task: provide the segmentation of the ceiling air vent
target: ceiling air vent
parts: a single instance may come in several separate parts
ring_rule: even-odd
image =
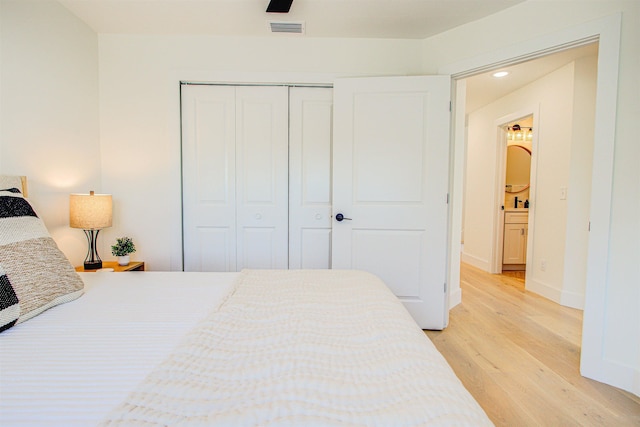
[[[299,34],[303,34],[305,29],[304,22],[278,21],[269,21],[270,29],[272,33],[282,33]]]

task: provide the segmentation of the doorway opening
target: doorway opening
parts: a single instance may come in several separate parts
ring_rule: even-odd
[[[508,73],[509,82],[493,77],[494,70],[466,78],[466,142],[463,214],[464,243],[460,260],[493,274],[501,274],[503,270],[526,270],[526,288],[562,305],[583,309],[586,281],[589,213],[591,198],[591,171],[593,156],[595,102],[598,46],[596,42],[499,69]],[[506,158],[510,149],[530,160],[529,182],[509,182]],[[492,86],[496,88],[494,92],[485,90]],[[578,246],[573,242],[576,238],[582,243]]]
[[[588,256],[584,302],[584,314],[580,366],[580,372],[584,376],[628,390],[634,390],[634,375],[631,367],[604,357],[611,345],[605,339],[608,332],[607,317],[617,306],[606,298],[612,288],[608,266],[610,262],[614,156],[617,102],[621,22],[621,14],[618,13],[545,36],[535,38],[463,61],[440,67],[438,73],[452,75],[454,98],[451,159],[453,173],[450,188],[453,194],[450,218],[450,229],[449,276],[451,284],[449,298],[451,308],[462,301],[462,293],[459,287],[460,263],[460,234],[462,230],[463,192],[465,177],[465,148],[468,129],[465,111],[466,78],[481,73],[575,47],[598,42],[598,51],[595,113],[592,122],[594,126],[592,174],[585,180],[593,184],[589,193],[591,199],[588,224],[589,236],[587,245]]]
[[[500,188],[504,188],[502,215],[498,216],[504,225],[498,230],[502,232],[502,244],[498,243],[496,249],[499,253],[497,257],[501,273],[513,272],[510,276],[515,277],[524,281],[527,262],[527,248],[529,229],[531,186],[531,171],[534,133],[533,132],[533,114],[502,126],[502,133],[505,137],[502,146],[505,150],[504,163],[504,183]]]

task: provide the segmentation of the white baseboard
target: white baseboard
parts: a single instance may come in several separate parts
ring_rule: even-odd
[[[551,286],[537,280],[528,278],[526,281],[526,290],[533,292],[546,298],[559,304],[561,304],[561,298],[562,296],[561,291]]]
[[[462,302],[462,291],[460,288],[456,288],[458,289],[452,290],[449,294],[449,309],[451,309],[456,306]]]
[[[583,310],[584,308],[584,294],[574,293],[576,292],[563,291],[535,279],[529,279],[526,282],[526,290],[531,291],[563,306]]]
[[[488,260],[481,259],[472,255],[467,254],[469,253],[461,252],[461,261],[468,264],[487,272],[491,271],[489,263],[490,264]]]
[[[564,306],[582,310],[584,310],[585,297],[584,293],[579,293],[567,291],[561,291],[561,297],[560,304]]]
[[[581,375],[606,384],[609,384],[634,394],[640,397],[640,371],[634,367],[608,360],[603,357],[599,364],[597,370],[592,371],[587,368],[585,363],[581,363]]]

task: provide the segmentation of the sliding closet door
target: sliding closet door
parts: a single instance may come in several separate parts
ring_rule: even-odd
[[[288,91],[286,87],[191,85],[182,85],[182,118],[184,271],[238,271],[243,268],[288,268]]]
[[[236,88],[236,206],[237,228],[237,268],[279,268],[286,269],[288,265],[288,87],[262,87],[248,86]]]
[[[331,244],[331,153],[332,131],[332,104],[333,92],[332,88],[291,87],[290,92],[290,114],[289,207],[289,268],[296,269],[304,268],[319,269],[331,268],[330,250]]]
[[[225,86],[182,85],[182,150],[183,172],[183,205],[184,271],[236,271],[237,266],[236,259],[236,152],[235,87]]]

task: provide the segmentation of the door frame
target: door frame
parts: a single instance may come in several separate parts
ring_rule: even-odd
[[[490,273],[499,275],[502,271],[504,228],[504,192],[506,181],[506,155],[507,141],[504,126],[512,122],[529,116],[533,117],[533,129],[538,129],[539,104],[504,116],[496,120],[494,124],[495,129],[496,147],[496,157],[498,169],[496,169],[495,182],[493,224],[493,232],[494,240],[491,252]],[[538,133],[534,131],[532,143],[531,164],[529,193],[528,230],[528,236],[534,236],[534,217],[535,213],[538,141]],[[527,238],[527,246],[526,265],[532,265],[533,238]],[[528,269],[526,275],[532,270]]]
[[[631,367],[622,365],[605,357],[606,350],[604,341],[607,310],[607,293],[610,286],[607,271],[609,260],[615,136],[617,112],[617,91],[607,89],[618,87],[619,56],[622,14],[617,13],[528,40],[462,61],[440,67],[437,73],[452,75],[452,99],[457,100],[456,93],[459,88],[458,84],[462,79],[507,65],[519,63],[557,52],[597,41],[599,45],[594,142],[590,215],[590,225],[580,370],[584,376],[628,390],[632,390],[637,376]],[[454,194],[452,212],[450,219],[451,251],[459,250],[462,202],[460,194]],[[449,189],[460,191],[461,185],[451,186],[451,182],[460,182],[464,173],[457,162],[452,172]],[[456,131],[451,140],[455,154],[465,149],[464,135]],[[449,278],[456,277],[459,264],[450,263]],[[461,106],[453,104],[454,118],[465,117],[459,111]],[[459,123],[454,123],[452,130],[460,129]],[[460,256],[450,253],[450,260]]]

